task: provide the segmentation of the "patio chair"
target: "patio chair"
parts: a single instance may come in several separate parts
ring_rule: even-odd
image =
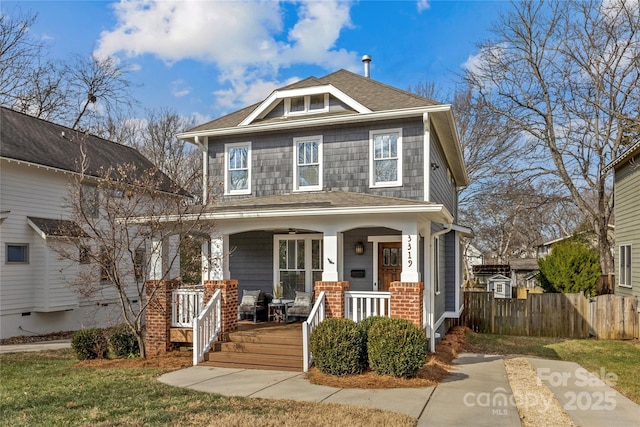
[[[295,295],[295,299],[292,306],[288,307],[286,310],[286,323],[289,323],[289,318],[291,317],[302,318],[306,319],[309,315],[313,306],[313,292],[304,292],[296,291]]]
[[[266,294],[260,290],[243,290],[243,296],[240,304],[238,308],[238,312],[241,319],[244,319],[248,315],[253,316],[253,321],[257,323],[259,314],[266,314],[268,304],[271,299],[269,294]]]

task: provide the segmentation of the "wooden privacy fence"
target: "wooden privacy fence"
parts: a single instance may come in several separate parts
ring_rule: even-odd
[[[463,313],[463,324],[477,332],[513,335],[579,338],[595,337],[602,339],[625,339],[640,338],[640,314],[637,310],[638,302],[636,298],[613,295],[602,295],[597,297],[587,298],[580,294],[563,294],[557,293],[529,294],[526,300],[494,298],[492,293],[484,292],[465,292],[465,309]]]

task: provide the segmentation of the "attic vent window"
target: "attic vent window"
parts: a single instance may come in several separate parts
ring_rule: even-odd
[[[315,94],[313,95],[309,95],[287,98],[285,101],[285,107],[286,115],[298,115],[325,112],[329,111],[329,94]]]

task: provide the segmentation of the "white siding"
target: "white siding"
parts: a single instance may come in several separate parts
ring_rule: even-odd
[[[0,337],[20,335],[25,332],[21,329],[16,330],[17,325],[23,327],[35,320],[36,312],[53,312],[74,309],[72,313],[47,318],[43,323],[44,318],[34,327],[38,333],[43,333],[61,330],[71,325],[81,326],[83,322],[77,320],[79,304],[77,295],[68,284],[76,274],[77,267],[67,261],[60,260],[58,254],[47,246],[47,242],[27,224],[27,216],[57,219],[65,218],[63,204],[68,195],[68,175],[43,168],[10,162],[3,159],[0,163],[0,210],[10,212],[0,226],[0,304],[1,326]],[[7,243],[29,244],[29,264],[6,264],[6,247]],[[62,324],[51,319],[65,319]]]

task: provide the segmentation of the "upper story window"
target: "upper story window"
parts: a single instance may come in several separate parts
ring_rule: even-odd
[[[329,93],[325,94],[319,94],[300,96],[293,97],[285,99],[285,115],[308,114],[326,112],[329,110]]]
[[[370,187],[381,187],[402,186],[402,129],[397,128],[370,132]]]
[[[80,201],[82,210],[86,216],[94,218],[98,216],[98,195],[97,186],[92,184],[85,184],[87,183],[81,185],[81,194]]]
[[[619,286],[630,287],[632,286],[631,279],[631,245],[619,245]]]
[[[250,184],[251,180],[251,142],[241,143],[225,144],[225,194],[251,194]]]
[[[294,149],[295,153],[294,158],[294,190],[321,190],[323,185],[322,180],[323,171],[322,162],[322,136],[311,136],[309,137],[294,138]]]

